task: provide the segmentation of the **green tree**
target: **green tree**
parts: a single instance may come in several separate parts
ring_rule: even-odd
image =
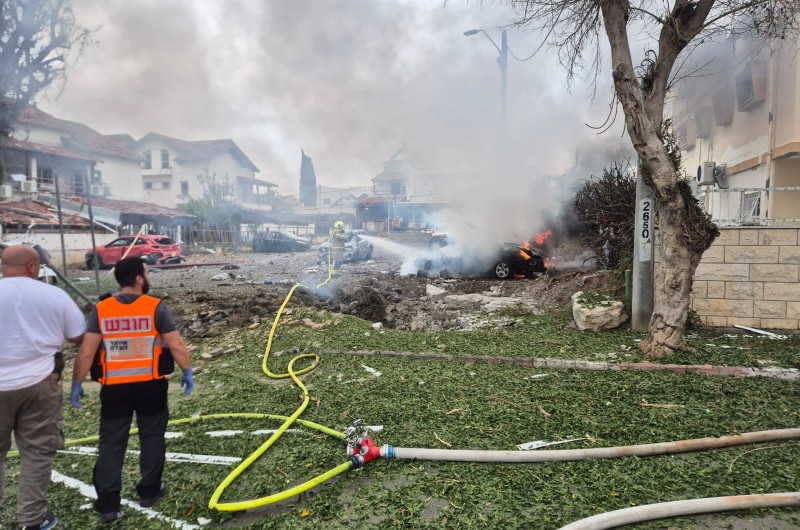
[[[190,198],[187,207],[188,212],[196,216],[200,222],[212,224],[218,227],[228,227],[238,224],[239,220],[237,202],[234,188],[227,176],[217,179],[216,174],[199,174],[198,179],[203,188],[203,195],[198,198]]]
[[[703,253],[712,243],[718,232],[699,208],[681,174],[664,134],[665,102],[669,87],[680,74],[679,58],[716,33],[730,34],[745,33],[766,43],[796,42],[800,4],[795,0],[632,0],[507,0],[517,11],[516,25],[543,30],[571,78],[587,67],[600,75],[602,34],[610,45],[611,73],[616,99],[623,109],[626,129],[639,158],[639,167],[645,182],[652,187],[658,202],[657,211],[662,238],[661,259],[656,270],[654,309],[647,338],[639,346],[650,357],[685,349],[684,333],[689,311],[692,278]],[[637,46],[645,46],[645,59],[637,66],[633,62],[629,32],[633,34]]]

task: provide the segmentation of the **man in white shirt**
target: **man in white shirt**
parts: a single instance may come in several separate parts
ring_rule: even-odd
[[[55,527],[58,518],[48,508],[46,498],[54,455],[63,443],[62,387],[61,378],[63,363],[60,350],[64,342],[80,343],[85,329],[85,318],[73,300],[61,289],[38,281],[40,262],[37,252],[29,246],[19,245],[6,248],[2,256],[2,278],[0,282],[0,405],[0,508],[2,502],[6,455],[10,448],[12,431],[20,453],[17,520],[24,529],[47,530]]]

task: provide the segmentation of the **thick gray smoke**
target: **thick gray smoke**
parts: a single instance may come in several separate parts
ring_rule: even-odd
[[[560,175],[574,164],[576,147],[589,145],[596,137],[583,123],[602,123],[609,95],[601,91],[592,102],[585,84],[568,91],[564,72],[547,48],[526,63],[509,59],[507,129],[500,124],[500,78],[495,47],[481,34],[465,37],[462,31],[483,27],[499,45],[500,28],[514,19],[506,4],[412,0],[327,0],[256,2],[248,0],[73,0],[77,17],[84,26],[102,26],[93,45],[71,71],[63,97],[40,103],[45,111],[87,124],[103,133],[129,133],[138,138],[151,130],[189,140],[232,137],[261,170],[260,178],[279,184],[279,194],[297,194],[299,186],[298,152],[303,148],[313,157],[319,186],[368,186],[386,158],[406,143],[408,161],[418,174],[461,173],[470,176],[450,189],[447,223],[460,234],[469,234],[476,247],[529,238],[544,223],[545,213],[557,209],[549,175]],[[539,45],[543,35],[508,29],[510,48],[522,59]],[[611,86],[601,79],[600,89]],[[619,134],[621,124],[609,134]]]

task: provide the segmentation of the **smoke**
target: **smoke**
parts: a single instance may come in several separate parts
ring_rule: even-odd
[[[499,45],[501,28],[513,21],[514,13],[505,3],[425,2],[412,0],[272,2],[197,0],[73,0],[77,21],[88,27],[102,26],[96,41],[71,71],[63,96],[40,104],[58,117],[82,122],[104,133],[128,133],[137,138],[153,131],[188,140],[232,138],[261,170],[261,178],[279,184],[279,194],[296,194],[299,188],[298,152],[303,148],[314,160],[318,185],[329,187],[365,186],[381,169],[383,162],[402,145],[408,145],[404,155],[416,175],[464,175],[446,188],[447,210],[437,222],[457,239],[470,242],[464,252],[489,256],[501,241],[522,242],[555,223],[569,193],[568,178],[557,177],[574,165],[576,148],[581,145],[581,168],[591,159],[595,174],[616,157],[609,144],[629,144],[628,137],[605,140],[595,149],[596,132],[583,125],[603,123],[611,84],[601,79],[595,101],[588,82],[567,90],[566,75],[548,48],[524,63],[508,58],[508,124],[502,126],[497,51],[482,33],[466,38],[462,31],[482,27]],[[546,35],[508,29],[508,44],[518,57],[528,57]],[[622,117],[608,134],[617,136],[622,129]],[[584,179],[591,174],[580,168],[575,174]]]
[[[129,133],[137,137],[153,131],[185,139],[233,138],[261,170],[262,178],[280,184],[280,193],[296,193],[299,185],[297,154],[302,147],[314,158],[319,184],[326,186],[364,185],[380,171],[382,161],[406,142],[416,168],[423,172],[463,171],[485,166],[504,147],[506,153],[539,174],[556,173],[568,168],[576,144],[588,134],[582,124],[594,113],[580,87],[567,96],[565,76],[552,54],[542,53],[525,63],[510,60],[508,82],[509,124],[504,139],[500,127],[500,83],[496,50],[482,34],[465,38],[463,30],[481,26],[499,43],[499,26],[510,23],[514,14],[504,5],[483,6],[467,3],[341,0],[326,2],[273,2],[190,0],[128,2],[124,0],[74,0],[76,17],[87,27],[101,26],[95,46],[89,48],[70,73],[63,97],[40,103],[57,116],[85,123],[105,133]],[[509,29],[509,46],[522,57],[538,46],[543,36]]]

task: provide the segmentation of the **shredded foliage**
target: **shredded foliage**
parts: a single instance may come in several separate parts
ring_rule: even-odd
[[[535,369],[488,363],[324,354],[320,368],[304,376],[316,403],[302,417],[342,431],[355,417],[385,428],[374,435],[376,443],[407,447],[444,448],[440,439],[459,449],[508,449],[529,441],[589,437],[562,447],[568,449],[675,440],[796,426],[799,420],[797,383],[763,378],[712,377],[695,374]],[[552,530],[593,514],[633,505],[690,498],[800,489],[800,442],[791,442],[662,457],[519,465],[499,465],[379,460],[279,506],[242,514],[214,512],[206,507],[211,490],[230,472],[230,467],[168,462],[163,475],[171,490],[156,510],[164,515],[196,525],[199,517],[212,520],[208,527],[249,528],[264,530],[417,528],[438,529],[530,528]],[[505,329],[427,333],[374,330],[368,321],[346,316],[318,331],[299,324],[281,326],[275,350],[336,351],[376,349],[419,352],[436,351],[464,357],[474,355],[536,356],[631,362],[644,360],[634,342],[643,336],[626,329],[590,334],[567,327],[569,314],[517,315],[518,325]],[[197,389],[188,397],[180,395],[176,380],[170,383],[171,418],[222,412],[292,413],[298,405],[298,389],[289,382],[269,381],[258,368],[268,327],[256,331],[238,330],[193,344],[198,354],[233,342],[243,344],[241,351],[198,363]],[[229,489],[231,501],[277,491],[313,477],[346,459],[343,443],[302,428],[284,437]],[[688,339],[695,352],[667,355],[658,362],[759,366],[763,359],[784,367],[797,366],[798,337],[780,341],[703,329]],[[185,435],[166,440],[170,452],[246,457],[269,436],[253,432],[278,427],[275,421],[225,419],[168,429]],[[48,492],[49,505],[69,528],[88,530],[105,528],[80,492],[57,483]],[[65,409],[67,439],[96,434],[99,414],[98,387],[89,383],[83,410]],[[734,517],[741,528],[797,529],[800,512],[796,509],[742,512]],[[58,453],[54,470],[91,485],[94,460],[90,457]],[[656,530],[668,525],[687,530],[725,527],[731,516],[720,514],[699,519],[685,518],[635,526],[639,529]],[[5,509],[0,515],[0,525],[12,529],[19,476],[19,460],[7,461]],[[124,506],[125,518],[111,528],[165,529],[167,524]],[[121,495],[135,501],[139,467],[134,454],[125,460]],[[325,322],[331,316],[304,310],[299,316]],[[289,353],[271,359],[272,369],[282,370]],[[213,437],[207,431],[239,430],[240,434]],[[663,409],[641,404],[680,404],[683,408]],[[364,364],[382,373],[379,378],[367,372]],[[129,449],[138,449],[138,440],[132,436]]]
[[[629,162],[622,162],[605,169],[600,177],[587,180],[577,191],[574,203],[574,211],[583,228],[582,237],[587,245],[599,255],[603,255],[605,242],[609,245],[613,264],[620,268],[627,268],[631,265],[635,223],[635,208],[636,180],[629,172]]]

